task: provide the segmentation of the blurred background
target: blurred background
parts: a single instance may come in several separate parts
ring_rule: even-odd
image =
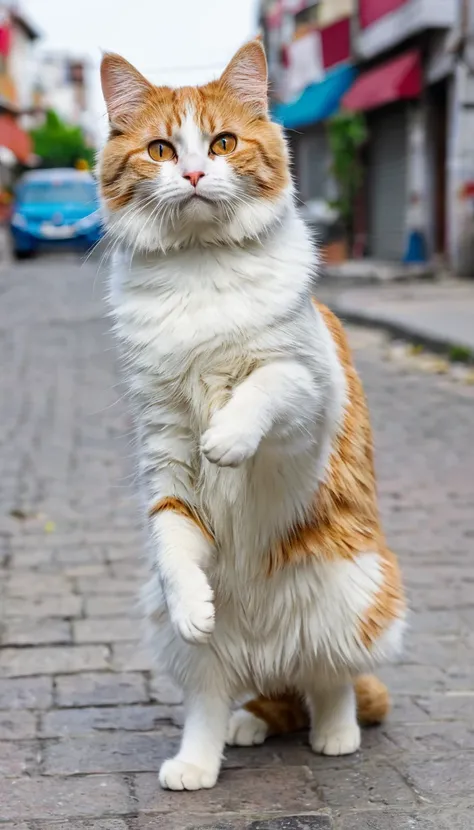
[[[471,137],[474,126],[474,7],[471,0],[338,0],[243,0],[229,11],[229,25],[223,25],[221,4],[181,2],[179,15],[171,13],[167,4],[136,0],[132,12],[118,13],[112,1],[89,0],[64,6],[60,0],[27,0],[0,3],[0,201],[5,222],[15,180],[25,168],[91,166],[94,150],[107,132],[97,70],[102,49],[121,52],[157,84],[201,83],[217,75],[240,43],[260,31],[269,59],[273,116],[286,127],[292,149],[295,175],[306,218],[317,229],[327,263],[333,265],[361,258],[440,270],[447,267],[454,274],[470,276],[474,269],[474,147]]]
[[[17,830],[198,830],[265,830],[473,830],[474,747],[474,0],[132,0],[0,0],[0,825]],[[223,777],[214,792],[175,799],[158,791],[156,770],[178,745],[182,696],[142,649],[136,597],[145,577],[142,561],[143,538],[135,485],[131,421],[103,303],[111,245],[104,239],[93,168],[96,150],[108,134],[99,81],[101,51],[119,51],[157,84],[196,84],[217,77],[239,45],[259,32],[269,60],[272,116],[287,130],[300,207],[319,244],[322,259],[316,292],[344,321],[368,397],[374,429],[381,511],[390,546],[400,555],[412,613],[403,664],[384,670],[395,704],[385,727],[364,733],[362,752],[344,759],[319,758],[308,751],[305,734],[262,748],[226,752]]]

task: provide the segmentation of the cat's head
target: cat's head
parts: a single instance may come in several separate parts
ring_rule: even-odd
[[[268,112],[266,59],[260,41],[252,41],[238,51],[219,79],[204,86],[175,89],[154,86],[123,58],[113,54],[104,55],[101,69],[102,85],[110,122],[110,134],[99,160],[101,191],[112,231],[126,243],[143,251],[162,250],[192,243],[240,242],[244,239],[257,237],[282,214],[291,188],[286,147],[280,128],[270,120]]]

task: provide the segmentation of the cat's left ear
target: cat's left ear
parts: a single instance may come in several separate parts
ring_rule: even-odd
[[[223,85],[228,88],[244,103],[254,109],[255,113],[263,116],[268,114],[268,78],[267,63],[263,46],[259,40],[253,40],[241,47],[226,68],[220,80]]]

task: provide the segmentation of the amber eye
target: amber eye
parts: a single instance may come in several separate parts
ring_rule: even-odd
[[[172,160],[177,156],[174,147],[169,142],[162,140],[157,140],[149,143],[148,150],[149,156],[155,161],[159,162]]]
[[[210,150],[213,155],[227,155],[233,152],[237,145],[237,140],[235,136],[231,134],[222,134],[215,139],[211,145]]]

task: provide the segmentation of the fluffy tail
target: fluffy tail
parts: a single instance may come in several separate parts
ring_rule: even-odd
[[[275,699],[260,697],[248,702],[244,708],[268,724],[270,735],[289,733],[306,728],[309,724],[308,712],[303,700],[295,694],[288,694]],[[390,709],[390,701],[387,688],[379,679],[372,675],[361,675],[354,682],[357,704],[357,711],[360,724],[365,726],[376,725],[382,722],[388,714]]]

